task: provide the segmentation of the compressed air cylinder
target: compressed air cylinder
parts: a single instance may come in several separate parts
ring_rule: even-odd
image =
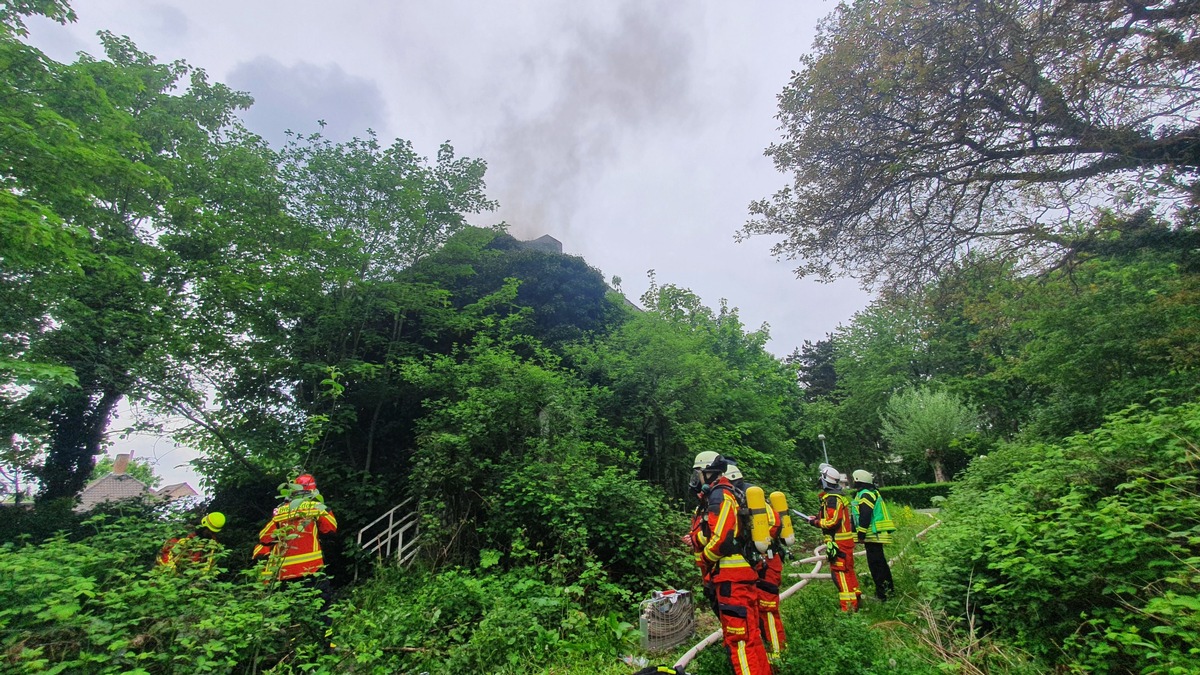
[[[770,529],[765,496],[763,490],[757,486],[751,486],[746,491],[746,500],[751,516],[751,537],[758,551],[765,554],[770,546]]]
[[[770,494],[770,503],[773,510],[782,516],[783,521],[780,536],[786,546],[790,546],[794,544],[795,540],[795,535],[786,496],[781,491],[776,491]]]

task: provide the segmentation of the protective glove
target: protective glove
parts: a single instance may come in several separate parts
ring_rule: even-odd
[[[859,543],[865,543],[866,538],[866,534],[862,532],[859,532],[858,535],[857,539]]]

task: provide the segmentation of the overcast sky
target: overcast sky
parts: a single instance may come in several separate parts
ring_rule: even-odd
[[[850,279],[828,285],[794,278],[790,264],[770,257],[770,238],[734,242],[751,200],[768,196],[787,183],[762,152],[777,137],[776,98],[812,42],[818,20],[836,6],[831,2],[762,1],[718,2],[461,0],[344,2],[246,0],[75,0],[78,23],[65,27],[45,21],[31,21],[32,41],[57,60],[72,60],[77,51],[99,52],[96,32],[104,29],[131,37],[141,48],[162,60],[184,59],[219,81],[251,93],[257,102],[243,117],[250,128],[278,145],[286,128],[309,133],[324,119],[326,135],[341,141],[374,128],[382,140],[408,139],[423,156],[434,157],[440,142],[449,141],[459,154],[488,161],[488,194],[501,203],[500,211],[472,219],[482,226],[504,220],[518,239],[551,234],[607,277],[620,276],[625,294],[635,301],[648,287],[647,270],[655,269],[658,281],[690,288],[712,307],[725,297],[751,329],[769,323],[772,351],[782,357],[806,340],[818,340],[865,306],[871,298]],[[167,440],[142,439],[136,454],[158,460],[156,470],[170,482],[195,479],[190,470],[174,466],[191,456]]]

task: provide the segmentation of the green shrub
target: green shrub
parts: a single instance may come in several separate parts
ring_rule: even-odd
[[[320,648],[322,628],[317,609],[316,591],[294,585],[266,587],[255,578],[229,580],[209,577],[194,569],[177,576],[154,569],[154,560],[163,541],[183,528],[178,522],[140,518],[108,519],[102,516],[84,522],[94,533],[75,542],[60,534],[39,545],[3,545],[0,554],[0,621],[6,665],[11,672],[134,673],[223,673],[289,666],[280,659]]]
[[[507,550],[516,532],[544,556],[557,554],[582,566],[591,558],[601,561],[613,581],[638,592],[669,586],[675,580],[690,576],[695,566],[689,552],[678,544],[678,535],[688,529],[686,517],[668,503],[662,492],[626,469],[601,466],[587,448],[555,461],[531,461],[505,478],[499,489],[505,500],[493,510],[483,530],[489,543]]]
[[[947,483],[935,483],[881,487],[880,492],[884,499],[893,504],[900,505],[907,505],[913,508],[930,508],[935,506],[935,497],[948,497],[955,483],[945,482]]]
[[[972,614],[1034,654],[1053,661],[1098,672],[1149,672],[1182,673],[1200,671],[1200,504],[1200,403],[1153,412],[1135,409],[1112,417],[1101,429],[1051,445],[1009,445],[971,464],[942,511],[945,524],[931,535],[926,554],[920,561],[923,588],[938,605],[958,615]]]
[[[602,665],[615,663],[619,654],[631,647],[630,626],[618,617],[632,613],[632,599],[607,581],[598,566],[590,566],[585,578],[563,579],[561,570],[574,568],[562,559],[546,561],[500,570],[491,551],[485,553],[487,569],[472,570],[450,569],[438,572],[382,567],[374,578],[356,588],[352,596],[336,608],[334,639],[342,655],[330,658],[342,671],[352,659],[356,672],[505,673],[540,672],[552,664],[558,672],[596,672]],[[558,670],[563,663],[581,662],[592,664],[577,671]]]

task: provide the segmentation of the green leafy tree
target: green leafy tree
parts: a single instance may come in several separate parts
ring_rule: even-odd
[[[1179,402],[1195,398],[1197,368],[1200,363],[1197,341],[1200,329],[1200,275],[1184,273],[1178,264],[1157,254],[1144,252],[1125,260],[1097,259],[1075,268],[1070,274],[1055,275],[1052,283],[1024,285],[1024,294],[1009,307],[1016,328],[1029,336],[1007,367],[1012,376],[1031,383],[1044,393],[1041,406],[1030,416],[1029,431],[1045,438],[1057,438],[1098,427],[1105,417],[1135,403],[1148,404],[1155,398]]]
[[[955,456],[955,441],[979,430],[979,415],[954,393],[922,387],[914,387],[895,392],[889,399],[881,414],[880,433],[894,451],[901,455],[909,467],[924,465],[930,467],[936,482],[945,482],[949,479],[947,469],[965,458]]]
[[[36,438],[28,438],[15,435],[0,440],[0,500],[9,501],[20,504],[30,496],[36,484],[37,467],[39,457],[42,453],[42,449]]]
[[[802,346],[796,349],[785,361],[798,367],[798,378],[801,386],[804,390],[805,401],[813,401],[833,394],[836,390],[837,376],[835,365],[836,353],[833,335],[829,334],[826,339],[813,342],[805,340]]]
[[[1193,197],[1200,160],[1196,54],[1192,33],[1200,8],[1188,0],[1149,3],[1071,0],[1049,3],[1030,0],[919,2],[904,0],[861,0],[840,5],[819,29],[814,47],[779,98],[783,139],[766,150],[781,171],[792,174],[791,184],[770,199],[755,202],[743,234],[782,237],[773,252],[801,262],[796,273],[828,279],[843,274],[896,286],[919,286],[969,250],[1019,260],[1025,268],[1041,268],[1064,259],[1106,232],[1086,204],[1104,203],[1171,208]]]
[[[791,488],[798,470],[793,430],[801,394],[794,369],[765,351],[767,328],[747,332],[736,311],[722,303],[717,312],[705,306],[693,292],[673,286],[654,283],[641,300],[648,310],[632,316],[609,335],[591,344],[568,350],[570,360],[591,381],[612,393],[603,403],[603,414],[623,430],[625,447],[636,448],[641,458],[640,477],[665,487],[672,496],[684,497],[694,453],[712,448],[737,459],[748,476],[765,484]]]
[[[213,230],[245,222],[249,205],[258,203],[255,190],[237,191],[239,187],[272,183],[233,169],[265,148],[238,127],[233,112],[250,104],[249,97],[208,81],[204,73],[182,62],[160,63],[125,39],[103,32],[104,60],[83,55],[73,64],[57,64],[19,40],[19,20],[0,37],[6,67],[0,83],[4,98],[6,166],[0,253],[6,263],[0,279],[1,375],[29,382],[18,396],[4,392],[4,433],[41,434],[46,438],[46,460],[40,470],[41,498],[73,497],[91,472],[114,408],[122,398],[155,390],[165,398],[200,397],[199,389],[167,384],[203,351],[199,337],[217,333],[203,326],[224,315],[202,310],[196,294],[207,286],[194,275],[206,253],[215,255]],[[5,4],[6,13],[40,10],[61,21],[73,17],[61,2]]]
[[[879,431],[879,415],[891,393],[928,377],[930,370],[919,317],[910,298],[903,296],[888,296],[855,314],[850,323],[837,329],[832,339],[836,387],[830,394],[805,403],[801,436],[813,442],[818,453],[822,450],[816,436],[825,434],[831,463],[840,468],[849,465],[872,466],[881,476],[887,474]]]

